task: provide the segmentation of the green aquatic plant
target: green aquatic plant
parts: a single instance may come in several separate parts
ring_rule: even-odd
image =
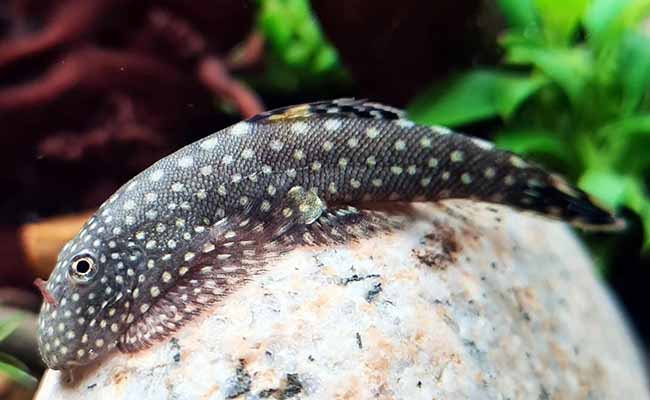
[[[24,386],[30,388],[34,388],[37,382],[36,378],[29,374],[27,366],[16,358],[8,354],[0,352],[0,374],[6,376]],[[22,316],[17,315],[10,318],[0,321],[0,343],[4,340],[16,330],[22,321]]]
[[[333,84],[345,84],[349,82],[348,76],[341,64],[336,50],[326,39],[321,30],[317,20],[313,14],[308,0],[258,0],[258,6],[257,27],[263,34],[267,42],[268,52],[265,60],[266,64],[265,74],[257,85],[267,86],[276,91],[291,92],[308,88],[321,88]]]
[[[499,119],[502,123],[493,136],[499,147],[528,155],[574,179],[581,188],[593,194],[613,208],[627,207],[637,213],[643,222],[645,234],[645,248],[650,250],[650,202],[648,180],[650,173],[650,31],[650,0],[567,0],[560,3],[552,0],[499,0],[498,4],[506,20],[507,29],[500,42],[504,52],[503,62],[498,67],[474,69],[456,76],[446,83],[426,90],[409,105],[408,110],[412,118],[421,123],[446,125],[456,127],[487,120]]]

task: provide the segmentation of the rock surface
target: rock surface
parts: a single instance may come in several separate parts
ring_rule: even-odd
[[[325,249],[304,248],[295,250],[208,313],[189,324],[171,339],[136,354],[114,353],[96,365],[75,371],[75,382],[66,385],[60,372],[47,371],[36,399],[236,399],[612,399],[649,399],[648,383],[638,347],[614,301],[594,273],[594,266],[579,243],[565,225],[487,205],[458,202],[447,206],[415,206],[415,218],[403,230],[344,246]]]

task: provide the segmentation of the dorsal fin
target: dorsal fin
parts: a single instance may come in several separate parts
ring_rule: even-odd
[[[377,103],[371,102],[364,99],[342,98],[331,100],[321,101],[285,107],[272,110],[261,113],[249,119],[248,122],[261,123],[275,121],[280,121],[290,119],[298,119],[321,115],[328,115],[332,116],[337,115],[352,118],[362,118],[394,120],[406,118],[405,112],[399,109]]]

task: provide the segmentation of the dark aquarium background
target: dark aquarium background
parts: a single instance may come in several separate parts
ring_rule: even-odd
[[[266,109],[305,102],[340,97],[367,98],[403,108],[419,123],[443,125],[496,142],[498,146],[527,155],[562,173],[626,217],[630,227],[620,235],[582,234],[599,268],[603,281],[612,288],[646,347],[650,339],[646,292],[650,279],[650,2],[643,0],[471,0],[449,1],[411,0],[196,0],[190,1],[58,0],[0,0],[0,291],[0,398],[28,399],[43,368],[38,358],[33,330],[26,329],[19,341],[3,341],[10,331],[33,320],[41,301],[33,279],[48,277],[58,251],[96,207],[130,177],[180,147]]]

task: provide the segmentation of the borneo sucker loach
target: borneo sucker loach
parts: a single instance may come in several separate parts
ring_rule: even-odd
[[[604,229],[621,225],[612,214],[561,178],[511,153],[495,150],[489,142],[450,132],[447,128],[419,126],[407,119],[401,111],[378,104],[348,98],[294,106],[266,112],[213,134],[162,159],[129,181],[104,203],[75,238],[64,247],[44,289],[50,298],[42,306],[39,321],[39,349],[46,363],[51,369],[67,369],[88,363],[116,347],[125,352],[137,351],[169,335],[207,306],[218,301],[261,270],[268,260],[300,244],[324,244],[362,236],[382,227],[382,216],[363,207],[375,201],[434,201],[456,198],[467,198],[506,205],[535,212],[578,225]]]

